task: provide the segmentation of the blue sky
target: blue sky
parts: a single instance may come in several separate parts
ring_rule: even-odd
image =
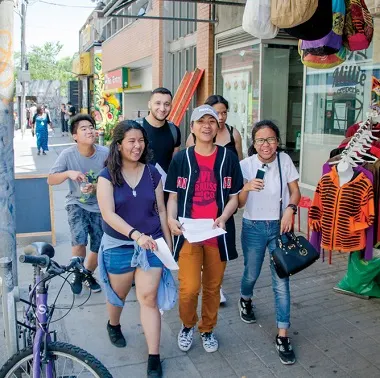
[[[26,39],[27,49],[34,45],[42,45],[46,42],[51,41],[59,41],[65,45],[59,57],[70,56],[78,51],[79,37],[79,30],[85,22],[95,4],[89,0],[45,0],[48,2],[68,5],[64,7],[52,5],[33,0],[29,0],[30,5],[28,7],[26,29]],[[21,27],[20,18],[15,12],[14,19],[14,51],[20,51],[20,29]],[[92,7],[90,8],[79,8],[78,6]]]

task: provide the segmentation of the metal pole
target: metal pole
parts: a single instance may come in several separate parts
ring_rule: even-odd
[[[22,0],[21,9],[21,70],[22,72],[26,71],[26,43],[25,39],[26,19],[26,4],[24,0]],[[21,111],[20,118],[22,136],[24,136],[26,127],[26,87],[27,83],[24,80],[24,78],[21,78],[21,87],[22,91],[21,96]]]
[[[14,131],[13,108],[14,84],[13,45],[13,31],[14,17],[13,8],[14,4],[12,0],[1,0],[0,3],[0,163],[0,257],[9,257],[13,264],[13,284],[17,287],[16,240],[15,199],[14,166],[14,156],[13,145]]]
[[[17,322],[16,304],[14,294],[14,289],[12,269],[12,260],[8,257],[2,257],[0,260],[0,279],[2,295],[2,305],[4,329],[5,333],[5,338],[8,355],[10,357],[18,352],[18,347]]]
[[[183,18],[179,17],[173,17],[155,16],[151,16],[145,15],[141,16],[133,15],[129,15],[111,14],[110,17],[126,18],[137,19],[143,19],[162,20],[175,21],[194,22],[198,22],[215,24],[218,22],[217,20],[205,19]]]

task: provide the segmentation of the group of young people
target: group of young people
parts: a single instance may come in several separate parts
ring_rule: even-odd
[[[117,347],[125,347],[127,343],[121,330],[120,319],[126,297],[134,282],[141,311],[141,320],[148,347],[147,377],[161,377],[163,373],[159,353],[161,326],[161,316],[157,304],[157,292],[164,266],[155,254],[157,238],[163,237],[178,263],[180,330],[178,336],[178,347],[187,352],[193,344],[195,326],[198,325],[203,346],[206,352],[218,351],[218,341],[214,333],[220,301],[220,291],[227,262],[237,257],[234,215],[238,208],[244,207],[243,223],[241,240],[244,257],[244,273],[242,277],[238,307],[241,320],[250,324],[256,321],[252,304],[253,290],[260,273],[266,250],[273,251],[279,234],[290,230],[299,199],[298,174],[289,156],[279,150],[280,134],[278,127],[270,121],[260,121],[252,128],[252,144],[247,158],[243,159],[240,133],[227,124],[228,103],[223,97],[214,95],[192,112],[190,130],[186,148],[180,151],[181,137],[179,129],[167,121],[172,102],[172,94],[166,88],[158,88],[152,92],[149,104],[150,114],[144,119],[120,121],[114,129],[112,141],[108,149],[95,144],[95,124],[90,116],[79,114],[72,118],[70,129],[76,144],[61,153],[50,173],[48,183],[54,186],[68,179],[70,188],[66,206],[72,237],[73,255],[86,257],[87,237],[90,236],[90,251],[86,261],[86,268],[93,272],[99,262],[99,274],[106,290],[109,319],[107,329],[111,343]],[[285,364],[294,364],[295,355],[286,332],[290,326],[290,296],[288,279],[280,279],[271,266],[278,332],[275,342],[281,361]],[[177,217],[194,218],[213,218],[215,227],[224,228],[228,233],[199,243],[189,243],[183,236],[183,227]],[[73,277],[73,290],[78,293],[82,290],[82,282],[92,290],[101,290],[94,276]],[[202,316],[198,322],[197,305],[202,288]],[[258,168],[265,170],[264,179],[255,178]],[[165,185],[159,173],[163,170],[167,175]],[[280,173],[284,184],[282,194],[280,187]]]

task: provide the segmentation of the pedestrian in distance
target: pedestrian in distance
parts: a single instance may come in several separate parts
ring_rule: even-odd
[[[60,116],[61,114],[61,127],[62,137],[68,135],[68,121],[69,117],[67,113],[66,105],[63,102],[61,105]]]
[[[201,319],[198,325],[204,349],[208,352],[214,352],[218,350],[218,341],[214,335],[213,330],[217,323],[217,317],[220,300],[220,289],[227,261],[237,258],[237,254],[235,242],[235,229],[232,216],[238,206],[238,195],[243,186],[243,180],[238,158],[235,154],[223,147],[215,144],[218,130],[218,115],[210,105],[203,105],[193,110],[191,118],[191,131],[195,145],[179,152],[171,162],[164,190],[170,192],[167,206],[169,227],[174,237],[174,256],[179,266],[179,314],[182,324],[178,337],[178,345],[181,351],[187,351],[192,347],[194,328],[198,321],[197,310],[198,297],[202,286],[202,302]],[[214,220],[214,227],[219,227],[227,230],[226,234],[197,243],[190,243],[184,239],[182,226],[177,217],[197,219],[206,218]]]
[[[48,185],[59,185],[68,179],[69,190],[66,200],[66,208],[71,235],[72,255],[86,258],[86,268],[93,273],[97,267],[98,252],[103,234],[101,215],[96,196],[97,177],[99,172],[103,169],[108,153],[108,147],[95,145],[95,122],[91,116],[86,114],[79,114],[71,118],[70,131],[76,144],[62,151],[49,173]],[[70,283],[74,294],[81,294],[83,284],[94,292],[100,292],[101,288],[92,274],[83,276],[75,273],[70,276]],[[85,252],[90,237],[90,253]]]
[[[234,153],[238,156],[239,160],[243,160],[242,145],[242,141],[241,136],[238,130],[234,127],[230,126],[226,123],[228,114],[229,106],[228,102],[223,96],[217,95],[210,95],[205,102],[205,104],[212,106],[218,115],[219,128],[215,143],[228,149]],[[228,301],[221,287],[220,294],[220,304],[224,304]],[[191,132],[186,143],[187,147],[194,145],[194,139]]]
[[[104,169],[100,172],[97,192],[98,200],[102,215],[104,232],[99,259],[100,272],[106,288],[109,318],[107,329],[111,343],[117,347],[126,347],[126,340],[121,330],[120,319],[126,298],[131,288],[133,280],[135,281],[136,293],[140,306],[141,321],[148,346],[148,377],[162,377],[162,371],[159,352],[161,325],[161,317],[157,304],[157,292],[162,272],[163,264],[154,252],[158,248],[155,239],[163,237],[172,251],[172,241],[167,222],[161,175],[153,165],[149,164],[149,142],[145,129],[133,120],[126,120],[119,123],[114,129],[109,155]]]
[[[36,135],[37,147],[37,155],[41,154],[46,155],[46,151],[48,151],[48,125],[52,130],[52,124],[50,118],[48,114],[44,112],[44,106],[38,106],[36,112],[37,113],[33,116],[32,127],[32,135]]]
[[[300,192],[298,184],[299,175],[290,157],[279,149],[280,135],[278,127],[272,121],[264,120],[257,123],[252,130],[252,144],[249,149],[248,157],[240,162],[245,182],[243,190],[239,193],[239,207],[244,207],[241,238],[244,258],[244,271],[241,283],[241,297],[238,303],[239,311],[241,320],[246,323],[255,323],[256,319],[253,310],[252,299],[254,287],[260,274],[266,251],[271,255],[276,248],[278,238],[282,233],[291,231],[293,227],[293,217],[296,212],[300,197]],[[272,261],[270,265],[275,304],[278,333],[275,339],[275,344],[282,364],[294,364],[296,359],[288,334],[288,330],[290,326],[290,299],[289,278],[280,279],[277,274]],[[282,194],[280,177],[282,177],[283,189]]]
[[[67,104],[67,113],[69,117],[70,118],[76,115],[76,110],[75,105],[74,107],[70,101]]]

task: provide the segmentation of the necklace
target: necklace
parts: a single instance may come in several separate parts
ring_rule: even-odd
[[[135,176],[134,185],[131,185],[124,172],[123,170],[122,173],[122,174],[125,180],[132,190],[132,194],[135,198],[137,196],[136,187],[138,183],[139,176],[140,170],[140,165],[137,170],[137,172]]]

